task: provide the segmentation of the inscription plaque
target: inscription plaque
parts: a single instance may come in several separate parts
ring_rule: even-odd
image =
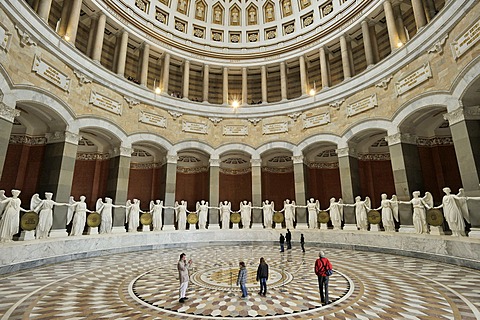
[[[141,122],[159,127],[166,128],[167,124],[166,122],[166,118],[155,114],[142,111],[139,115],[139,122]]]
[[[323,125],[330,123],[330,114],[331,113],[327,112],[322,114],[309,116],[309,114],[303,116],[303,128],[305,129],[318,126]]]
[[[408,91],[426,81],[433,76],[431,71],[430,64],[426,63],[420,68],[407,76],[401,80],[395,83],[395,88],[398,96]]]
[[[112,99],[108,97],[96,92],[92,90],[91,92],[90,99],[89,103],[91,103],[95,106],[103,109],[113,113],[121,115],[122,111],[122,106],[121,102]]]
[[[453,52],[454,58],[457,59],[462,56],[465,52],[475,45],[480,39],[480,20],[477,20],[474,24],[467,29],[457,40],[451,43],[451,45]]]
[[[62,89],[68,92],[70,85],[70,78],[47,63],[42,60],[40,56],[36,55],[35,54],[32,70],[33,71],[43,78]]]
[[[363,99],[351,104],[347,105],[347,117],[349,117],[363,112],[373,108],[378,105],[377,100],[376,94],[375,94]]]
[[[223,126],[223,135],[230,136],[244,136],[248,135],[248,127],[244,125],[227,125]]]
[[[207,134],[207,130],[208,128],[206,123],[201,123],[184,121],[182,123],[182,131],[187,132],[203,134]]]
[[[288,122],[280,122],[278,123],[274,123],[264,124],[262,129],[262,133],[265,134],[271,134],[288,132]]]

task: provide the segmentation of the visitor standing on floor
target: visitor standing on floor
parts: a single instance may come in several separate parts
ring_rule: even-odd
[[[190,268],[192,264],[192,260],[191,259],[187,262],[186,254],[182,253],[178,262],[177,267],[179,274],[180,286],[179,291],[179,295],[180,297],[179,302],[183,303],[184,301],[188,299],[186,296],[186,292],[188,287],[189,277],[188,269]]]
[[[242,298],[247,298],[248,294],[246,285],[247,279],[247,270],[244,262],[242,260],[239,264],[240,269],[239,270],[237,278],[237,285],[239,285],[241,289],[242,293]]]
[[[280,246],[280,252],[284,252],[284,246],[285,238],[282,233],[281,235],[280,233],[280,240],[279,238]]]
[[[325,257],[325,253],[322,251],[320,251],[319,256],[315,263],[315,274],[317,275],[321,300],[321,303],[325,305],[330,303],[329,299],[328,288],[329,277],[327,271],[332,269],[332,265],[329,260],[329,259]]]
[[[268,266],[268,265],[263,257],[262,258],[261,256],[259,265],[257,269],[257,273],[256,280],[260,282],[260,288],[259,295],[264,296],[266,295],[267,287],[266,283],[267,283],[269,273]]]
[[[301,234],[300,241],[302,252],[305,253],[305,249],[304,247],[305,241],[304,236],[305,235]]]
[[[291,237],[292,237],[291,233],[289,229],[287,229],[286,238],[287,245],[287,249],[291,249],[292,248],[291,245]]]

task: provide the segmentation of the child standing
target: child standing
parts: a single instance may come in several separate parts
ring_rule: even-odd
[[[240,287],[242,291],[242,298],[247,298],[248,294],[246,285],[247,279],[247,270],[244,262],[242,260],[239,264],[240,268],[237,279],[237,285],[240,285]]]

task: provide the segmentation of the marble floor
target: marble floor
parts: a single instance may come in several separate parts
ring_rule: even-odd
[[[305,255],[297,246],[281,254],[276,246],[266,245],[233,245],[229,246],[207,246],[191,248],[177,248],[120,254],[73,261],[0,276],[0,319],[232,319],[480,319],[480,271],[425,260],[386,254],[315,247],[309,246]],[[313,270],[314,262],[322,248],[333,264],[335,273],[331,276],[329,289],[331,304],[321,306],[317,280]],[[194,262],[187,294],[189,298],[184,304],[178,301],[178,283],[176,265],[180,252],[185,252]],[[259,259],[263,255],[270,267],[267,297],[259,296],[255,275]],[[241,300],[241,293],[235,282],[240,260],[247,263],[249,297]]]

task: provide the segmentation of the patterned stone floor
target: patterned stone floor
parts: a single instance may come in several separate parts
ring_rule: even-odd
[[[321,307],[316,276],[313,272],[314,262],[318,255],[319,247],[308,247],[305,255],[297,247],[280,254],[274,246],[243,246],[208,246],[185,250],[181,249],[171,249],[121,254],[74,261],[0,276],[0,319],[206,319],[377,319],[480,319],[480,271],[424,260],[384,254],[334,249],[323,249],[333,264],[335,272],[330,278],[330,304]],[[179,255],[184,250],[194,261],[189,288],[187,292],[188,300],[182,304],[178,302],[178,283],[176,265]],[[264,256],[271,269],[267,297],[258,296],[258,285],[255,281],[255,273],[259,259]],[[241,293],[235,284],[239,261],[245,261],[249,275],[248,282],[249,296],[245,300],[240,298]]]

